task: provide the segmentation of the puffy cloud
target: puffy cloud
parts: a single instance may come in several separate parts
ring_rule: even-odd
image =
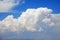
[[[55,25],[54,24],[51,20],[51,18],[46,18],[41,21],[51,26]]]
[[[19,18],[18,20],[20,20],[20,23],[27,28],[27,30],[32,30],[32,31],[40,30],[39,28],[42,28],[40,27],[41,26],[40,23],[42,23],[41,21],[45,18],[49,17],[51,12],[53,11],[51,9],[48,9],[48,8],[27,9],[27,11],[22,13],[22,15]],[[32,29],[33,29],[33,30]],[[41,31],[42,31],[42,30]]]
[[[10,31],[14,32],[17,31],[21,31],[22,27],[17,19],[13,18],[13,15],[11,15],[7,16],[0,24],[0,28],[1,26],[0,30],[5,31]],[[19,27],[20,27],[20,28],[19,29]]]
[[[5,12],[9,11],[12,7],[18,5],[19,4],[18,0],[0,0],[0,12]]]
[[[44,31],[46,29],[51,27],[54,27],[55,26],[55,24],[58,24],[59,23],[60,24],[60,22],[57,21],[60,21],[59,18],[60,15],[58,14],[58,15],[52,14],[52,10],[47,8],[27,9],[25,12],[22,12],[22,15],[19,17],[17,19],[13,17],[13,15],[10,15],[6,17],[4,20],[0,21],[0,32],[11,31],[11,32],[23,32],[23,31],[31,31],[34,32],[34,31],[38,31],[38,32]],[[56,19],[56,18],[58,18]],[[59,15],[59,16],[58,16]],[[58,22],[58,23],[57,22]],[[57,25],[56,26],[57,26]],[[60,25],[59,26],[60,26]]]

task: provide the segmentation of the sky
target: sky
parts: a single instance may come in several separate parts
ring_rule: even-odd
[[[24,40],[26,39],[27,40],[60,40],[60,17],[59,19],[60,15],[60,8],[59,3],[60,5],[60,0],[0,0],[0,39],[3,40],[16,40],[18,39],[21,40],[19,39]]]
[[[14,12],[15,13],[9,12],[0,12],[0,17],[3,17],[1,18],[0,19],[1,20],[3,20],[6,16],[11,14],[12,16],[13,14],[16,19],[19,15],[20,16],[21,13],[29,8],[36,8],[43,7],[47,7],[51,9],[53,9],[53,13],[55,14],[56,13],[60,13],[60,8],[59,3],[60,5],[60,0],[22,0],[19,4],[13,7],[12,10],[9,10]],[[19,1],[20,0],[18,0],[18,1]],[[18,12],[17,13],[17,11],[18,11]]]

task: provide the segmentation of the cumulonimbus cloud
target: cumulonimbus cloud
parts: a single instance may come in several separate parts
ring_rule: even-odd
[[[8,11],[13,7],[19,4],[19,1],[17,0],[0,0],[0,12],[7,12]]]
[[[36,31],[40,32],[45,30],[43,29],[46,29],[46,26],[48,28],[58,26],[58,24],[60,24],[60,17],[59,19],[60,14],[56,15],[58,14],[52,14],[52,9],[44,8],[39,8],[35,9],[28,9],[24,12],[22,12],[22,15],[17,18],[17,19],[12,16],[14,15],[11,15],[7,16],[4,20],[0,21],[0,32],[4,32],[8,31],[15,32],[28,31],[32,31],[32,32]],[[60,26],[60,25],[59,25],[59,26]]]

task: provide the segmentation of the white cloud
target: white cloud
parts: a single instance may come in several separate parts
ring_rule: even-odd
[[[0,0],[0,12],[7,12],[8,11],[13,7],[19,4],[19,1],[13,0]]]
[[[55,32],[59,32],[60,34],[60,14],[52,14],[51,18],[54,20],[51,20],[55,23],[53,31]]]
[[[5,32],[5,31],[11,31],[11,32],[22,32],[22,31],[31,31],[34,32],[34,31],[39,31],[39,32],[44,31],[44,29],[45,27],[49,27],[49,28],[55,26],[55,25],[58,26],[57,24],[59,23],[60,24],[60,18],[59,18],[60,14],[57,15],[52,14],[52,10],[47,8],[28,9],[25,12],[22,12],[22,15],[19,17],[17,19],[13,17],[13,15],[10,15],[6,17],[4,20],[0,21],[0,30],[1,32]],[[57,22],[59,22],[57,23]],[[58,15],[59,15],[59,16]],[[57,19],[56,19],[57,18]],[[60,25],[59,26],[60,26]]]
[[[49,26],[53,26],[54,24],[51,20],[53,19],[50,18],[46,18],[41,21],[43,22],[49,25]]]
[[[51,22],[51,19],[47,18],[43,19],[43,22],[47,23],[47,24]]]

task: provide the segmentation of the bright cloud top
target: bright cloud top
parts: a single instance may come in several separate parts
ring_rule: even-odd
[[[33,31],[38,31],[39,32],[43,31],[48,28],[57,26],[58,27],[57,23],[58,24],[59,23],[60,24],[60,19],[58,18],[60,15],[59,16],[54,14],[52,14],[52,10],[47,8],[39,8],[35,9],[28,9],[24,12],[22,12],[22,15],[16,19],[17,18],[12,17],[14,16],[12,15],[7,16],[4,20],[0,21],[0,32],[7,32],[5,31],[17,32],[30,31],[35,32]],[[58,20],[59,22],[57,22]],[[57,18],[57,19],[56,20],[56,18]],[[55,20],[55,21],[54,22],[54,20]],[[60,25],[59,25],[59,26],[60,26]]]
[[[8,11],[13,7],[19,4],[20,3],[16,0],[0,0],[0,12],[4,12]]]

